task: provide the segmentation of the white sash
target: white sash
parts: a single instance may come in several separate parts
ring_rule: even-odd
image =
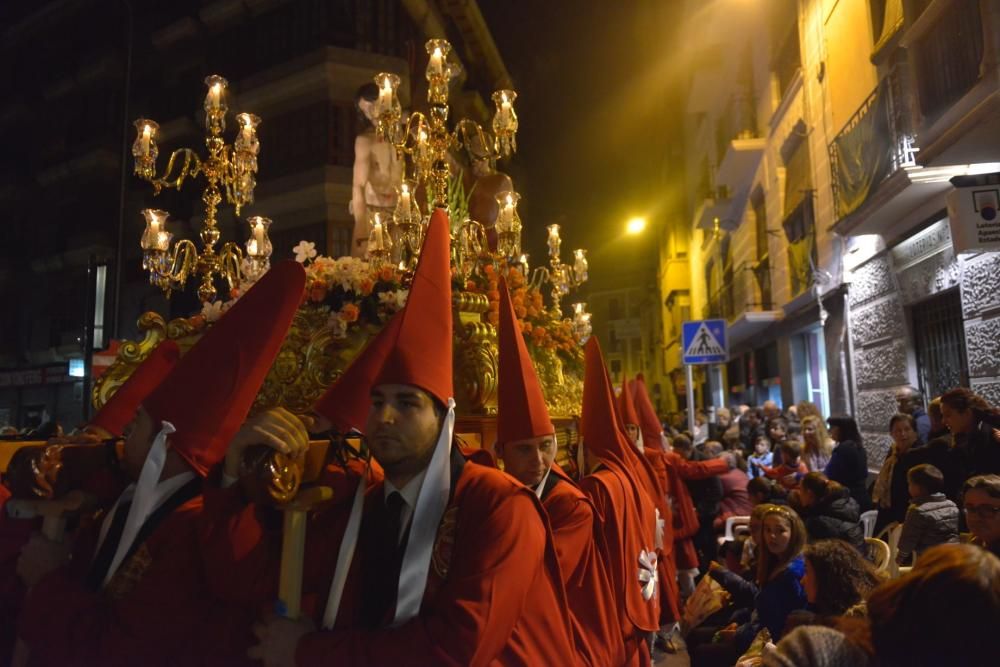
[[[358,483],[344,536],[338,551],[334,574],[323,617],[322,627],[327,630],[332,629],[335,624],[346,583],[347,575],[352,563],[358,539],[367,484],[367,478],[370,466],[366,464],[364,471]]]
[[[395,617],[392,626],[398,626],[416,616],[419,612],[427,582],[433,550],[440,522],[447,506],[451,484],[450,454],[455,424],[455,400],[449,397],[447,413],[414,509],[409,538],[406,546],[400,571]]]
[[[540,482],[534,490],[535,493],[538,499],[541,500],[546,482],[551,472],[552,466],[550,465]]]
[[[169,421],[163,421],[161,429],[154,439],[152,446],[145,460],[138,480],[135,486],[135,491],[118,546],[102,584],[106,585],[113,577],[135,540],[141,528],[162,497],[163,489],[158,490],[159,481],[165,462],[167,450],[166,444],[168,436],[177,430]]]

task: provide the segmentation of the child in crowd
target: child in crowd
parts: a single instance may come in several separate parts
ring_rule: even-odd
[[[773,465],[774,454],[771,450],[771,443],[765,433],[758,433],[754,439],[754,451],[753,455],[749,456],[749,464],[748,475],[751,480],[764,474],[764,469],[769,468]]]
[[[797,487],[800,481],[809,472],[806,464],[800,460],[802,448],[801,442],[793,440],[784,440],[779,447],[779,452],[781,459],[781,464],[774,468],[765,468],[765,473],[769,478],[774,479],[785,489],[793,489]]]
[[[942,472],[935,466],[928,464],[913,466],[907,473],[908,491],[912,501],[907,511],[898,545],[897,565],[907,565],[912,555],[918,555],[927,549],[938,544],[958,542],[959,512],[957,505],[943,494],[944,478]]]

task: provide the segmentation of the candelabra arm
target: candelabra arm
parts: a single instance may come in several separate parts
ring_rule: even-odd
[[[173,151],[168,161],[165,171],[161,177],[155,177],[149,180],[153,188],[154,195],[158,195],[162,188],[180,190],[186,178],[195,178],[202,170],[201,160],[193,150],[186,148],[182,148]],[[183,161],[178,172],[174,174],[178,156],[183,156]]]
[[[471,150],[472,146],[469,137],[470,132],[474,132],[476,137],[480,141],[480,145],[490,160],[496,160],[498,156],[493,152],[493,141],[487,141],[486,133],[481,125],[467,118],[462,118],[457,124],[451,138],[452,143],[460,147],[464,147]]]
[[[176,242],[173,249],[168,277],[171,282],[183,285],[186,281],[189,275],[195,269],[198,253],[194,244],[191,240],[183,239]]]
[[[222,247],[219,255],[221,272],[227,283],[230,289],[232,289],[241,283],[242,276],[242,271],[241,266],[243,258],[243,254],[241,248],[235,242],[227,242]]]
[[[549,280],[550,276],[548,269],[545,267],[537,267],[533,271],[528,285],[530,289],[540,290],[542,285]]]

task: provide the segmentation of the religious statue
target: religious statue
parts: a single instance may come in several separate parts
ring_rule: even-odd
[[[369,232],[370,216],[374,213],[383,213],[386,219],[390,219],[397,202],[397,188],[402,178],[403,164],[391,143],[378,138],[375,131],[375,107],[379,94],[378,87],[372,82],[359,87],[355,101],[365,129],[356,136],[352,196],[349,209],[355,220],[350,254],[355,257],[365,257]]]
[[[495,226],[499,213],[497,197],[500,193],[513,191],[513,185],[510,177],[506,174],[496,170],[494,157],[484,141],[484,137],[477,133],[464,138],[471,167],[463,173],[467,193],[469,191],[469,217],[483,225],[486,231],[491,250],[496,251],[497,236]]]

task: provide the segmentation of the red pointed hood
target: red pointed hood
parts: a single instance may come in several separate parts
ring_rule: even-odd
[[[365,347],[351,363],[349,367],[340,375],[314,405],[314,410],[328,419],[339,432],[345,433],[353,429],[363,431],[371,405],[370,393],[374,379],[381,369],[396,340],[402,318],[398,312]]]
[[[585,373],[581,431],[583,444],[612,474],[616,481],[611,482],[611,474],[596,472],[592,478],[609,489],[608,497],[614,499],[614,522],[618,524],[613,544],[609,535],[609,544],[618,562],[610,563],[611,567],[618,569],[625,588],[623,604],[628,617],[634,625],[648,631],[658,628],[659,605],[657,598],[646,599],[642,593],[637,574],[641,569],[640,556],[655,559],[656,521],[656,504],[644,488],[638,450],[629,443],[620,420],[612,387],[596,337],[590,337],[585,346]],[[592,482],[585,478],[582,482],[585,488]]]
[[[634,403],[637,409],[639,422],[638,423],[643,436],[644,446],[653,449],[662,450],[662,426],[650,399],[642,374],[640,374],[629,384]]]
[[[634,473],[630,452],[631,446],[628,442],[618,416],[614,394],[597,337],[591,336],[585,345],[585,372],[580,430],[583,444],[590,452],[606,466],[634,478]]]
[[[641,424],[633,400],[632,394],[629,389],[629,383],[627,376],[623,376],[622,389],[618,399],[618,403],[621,419],[625,425],[633,425],[637,427]]]
[[[198,472],[203,475],[223,458],[228,444],[246,418],[257,394],[279,350],[302,298],[305,282],[305,272],[300,264],[289,261],[277,263],[205,333],[143,404],[157,423],[168,420],[177,430],[169,437],[169,444]]]
[[[126,426],[134,417],[139,406],[172,370],[180,358],[179,346],[172,340],[165,340],[155,347],[141,364],[135,368],[127,380],[115,392],[89,422],[91,426],[99,427],[112,436],[121,436]]]
[[[498,427],[497,442],[504,443],[550,435],[555,431],[545,403],[544,396],[515,314],[506,281],[502,277],[499,286],[500,297],[499,322]]]
[[[447,215],[439,208],[432,213],[406,305],[399,316],[400,322],[398,331],[384,365],[373,381],[372,386],[387,384],[404,384],[418,387],[436,398],[445,406],[454,395],[452,373],[452,292],[451,287],[449,221]]]

